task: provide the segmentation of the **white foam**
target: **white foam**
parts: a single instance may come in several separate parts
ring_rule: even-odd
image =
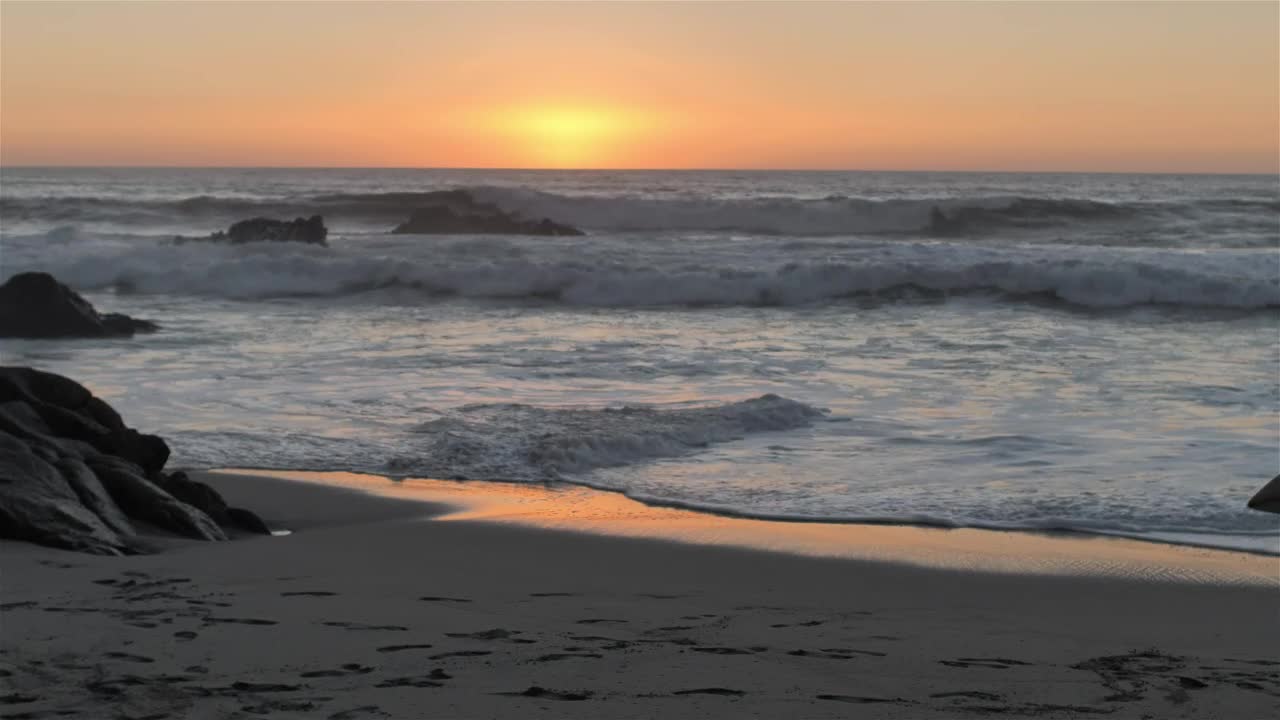
[[[388,286],[415,289],[426,300],[434,296],[553,300],[572,305],[610,307],[680,305],[793,305],[908,291],[935,293],[995,292],[1013,299],[1037,295],[1085,307],[1110,308],[1149,304],[1248,309],[1280,307],[1280,257],[1270,250],[1196,250],[1087,247],[1066,245],[986,246],[958,242],[816,241],[807,246],[764,238],[714,238],[662,241],[627,236],[583,239],[370,237],[335,241],[335,248],[272,244],[233,246],[208,243],[166,244],[150,239],[109,237],[93,241],[71,230],[59,229],[55,239],[7,238],[4,244],[4,276],[27,270],[47,270],[76,288],[237,298],[350,295]]]

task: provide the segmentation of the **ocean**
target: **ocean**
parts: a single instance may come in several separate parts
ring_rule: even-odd
[[[357,471],[394,476],[585,484],[651,502],[752,517],[1084,532],[1280,553],[1278,517],[1245,509],[1246,499],[1280,470],[1280,178],[1246,176],[830,172],[4,168],[0,173],[0,279],[28,270],[50,271],[103,310],[156,320],[162,331],[125,340],[6,340],[0,348],[5,364],[26,364],[76,377],[121,410],[130,424],[168,439],[177,466]],[[580,226],[586,237],[390,235],[414,207],[414,193],[460,187],[502,208]],[[330,227],[330,246],[172,244],[174,234],[206,234],[250,216],[291,217],[318,213]]]

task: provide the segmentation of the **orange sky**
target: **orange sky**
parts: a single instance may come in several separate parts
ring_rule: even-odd
[[[63,3],[0,1],[0,163],[94,165],[945,169],[1254,172],[1280,172],[1280,3],[627,3],[521,3],[261,2]]]

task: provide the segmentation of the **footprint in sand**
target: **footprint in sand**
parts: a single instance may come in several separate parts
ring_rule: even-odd
[[[946,660],[938,661],[943,665],[962,668],[977,667],[993,669],[1008,669],[1014,666],[1029,666],[1031,663],[1003,658],[979,658],[965,657],[950,661]]]
[[[407,677],[391,678],[378,683],[373,687],[382,688],[415,687],[421,688],[438,687],[444,687],[443,683],[437,682],[424,678],[408,676]]]
[[[396,625],[372,625],[359,623],[339,621],[325,621],[320,624],[333,627],[339,627],[350,630],[367,631],[409,631],[408,627]]]
[[[564,653],[553,653],[540,656],[534,659],[534,662],[544,662],[555,661],[574,658],[590,658],[599,659],[604,657],[598,653],[586,652],[566,652]]]
[[[384,646],[376,648],[376,651],[382,653],[390,653],[411,650],[433,648],[432,644],[424,644],[408,644]]]
[[[815,651],[804,650],[802,649],[790,651],[786,654],[801,657],[810,657],[830,659],[839,659],[843,660],[852,659],[857,655],[876,657],[884,657],[888,654],[882,652],[852,649],[834,648],[828,648]]]
[[[813,627],[823,625],[827,621],[819,620],[812,620],[796,623],[781,623],[771,624],[770,627],[775,628],[802,627]]]
[[[678,696],[682,696],[702,694],[724,696],[739,697],[745,695],[745,691],[719,687],[709,687],[705,688],[698,688],[675,691],[671,694]]]
[[[363,706],[333,713],[328,716],[328,720],[353,720],[356,718],[372,716],[385,717],[391,717],[385,712],[375,705]]]
[[[821,700],[834,701],[847,703],[858,704],[895,703],[909,703],[910,701],[900,698],[884,698],[861,696],[856,696],[833,694],[822,694],[815,697]]]
[[[150,657],[115,651],[103,653],[104,658],[105,657],[139,663],[152,663],[156,661]]]
[[[616,650],[625,649],[631,647],[634,643],[618,639],[600,636],[567,635],[568,639],[581,642],[600,642],[609,644],[599,649],[605,650]],[[687,644],[696,644],[691,641]],[[671,643],[677,641],[667,641]]]
[[[303,700],[293,701],[278,701],[268,700],[254,705],[248,705],[240,707],[242,712],[258,715],[270,716],[278,712],[307,712],[315,709],[315,703]]]
[[[187,604],[204,606],[205,605],[220,607],[231,607],[232,603],[227,602],[191,599],[186,599],[184,600]]]
[[[372,672],[374,668],[354,663],[343,664],[339,669],[318,670],[300,673],[300,677],[306,678],[327,677],[339,677],[353,675],[363,675]]]
[[[299,690],[305,687],[304,685],[287,684],[279,683],[260,683],[241,681],[236,681],[230,686],[232,690],[239,692],[290,692]]]
[[[589,618],[576,621],[579,624],[612,624],[627,623],[627,621],[622,619],[602,618]]]
[[[544,699],[551,699],[565,701],[581,701],[586,700],[592,697],[593,693],[589,691],[573,692],[557,691],[544,688],[537,686],[532,686],[523,691],[517,692],[513,692],[495,693],[498,695],[517,697],[524,697]]]
[[[253,618],[229,618],[209,616],[202,619],[205,624],[241,624],[261,626],[277,625],[278,621]]]
[[[721,647],[692,647],[691,649],[696,652],[720,655],[744,655],[753,654],[754,650],[737,648]]]
[[[445,633],[447,637],[467,639],[484,640],[490,640],[507,639],[521,633],[521,631],[508,630],[499,628],[495,628],[489,630],[470,633]]]
[[[930,694],[930,697],[939,699],[952,698],[958,698],[973,699],[987,701],[1003,701],[1003,696],[999,694],[995,693],[980,691],[954,691]]]
[[[198,633],[191,631],[179,631],[173,633],[173,637],[177,638],[181,640],[190,640],[194,639],[198,637]]]
[[[450,597],[432,596],[423,596],[418,598],[419,601],[428,602],[441,602],[464,603],[468,603],[472,602],[470,599]]]

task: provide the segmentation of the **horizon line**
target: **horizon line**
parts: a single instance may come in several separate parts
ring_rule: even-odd
[[[17,164],[9,165],[0,163],[0,172],[7,169],[130,170],[382,170],[508,172],[581,172],[585,173],[620,172],[659,172],[676,173],[683,172],[814,173],[972,174],[1122,175],[1265,176],[1280,176],[1280,170],[1246,172],[1153,170],[1035,170],[838,168],[781,167],[777,168],[741,167],[672,168],[654,167],[612,168],[588,167],[570,168],[536,167],[465,166],[357,165],[158,165],[136,164],[109,165],[105,164]]]

